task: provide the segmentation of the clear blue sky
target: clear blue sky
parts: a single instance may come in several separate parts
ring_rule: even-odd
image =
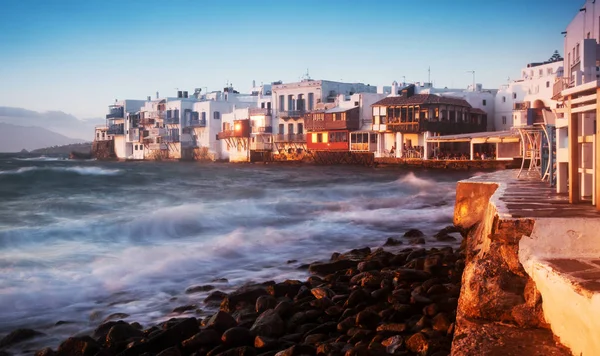
[[[15,106],[39,111],[61,110],[82,118],[104,116],[108,105],[117,98],[144,98],[158,91],[163,95],[173,95],[176,89],[193,91],[193,87],[206,87],[210,90],[222,89],[228,79],[240,91],[247,92],[253,82],[296,81],[309,67],[311,78],[362,82],[374,85],[389,85],[393,80],[426,81],[428,65],[435,86],[465,87],[473,81],[467,70],[476,70],[476,81],[488,88],[496,88],[510,77],[516,78],[527,63],[547,60],[556,48],[562,55],[563,39],[561,33],[585,1],[581,0],[396,0],[389,1],[335,0],[224,1],[80,0],[2,0],[0,17],[0,106]]]

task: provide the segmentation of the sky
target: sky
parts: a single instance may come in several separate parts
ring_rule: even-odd
[[[114,99],[144,99],[149,95],[174,96],[177,90],[221,90],[229,81],[239,92],[248,92],[254,79],[257,84],[282,80],[286,82],[298,81],[308,70],[311,78],[391,86],[392,81],[426,82],[431,67],[431,79],[436,87],[466,88],[472,81],[471,71],[475,71],[476,82],[493,89],[519,76],[520,70],[528,63],[547,60],[556,49],[562,54],[564,30],[585,0],[302,0],[231,0],[227,1],[171,0],[2,0],[0,16],[0,106],[20,107],[38,111],[59,110],[83,118],[103,117]]]

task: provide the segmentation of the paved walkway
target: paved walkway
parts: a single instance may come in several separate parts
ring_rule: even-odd
[[[517,178],[518,170],[504,170],[484,175],[482,181],[500,181],[506,183],[506,190],[500,199],[505,204],[509,214],[516,218],[573,217],[600,217],[600,213],[591,205],[591,201],[577,204],[569,204],[568,198],[568,194],[557,194],[555,187],[550,187],[548,183],[540,180],[539,176],[528,175],[524,171],[520,178]]]

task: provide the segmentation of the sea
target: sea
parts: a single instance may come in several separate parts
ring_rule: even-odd
[[[452,222],[456,182],[478,173],[339,166],[162,162],[110,162],[71,160],[59,157],[0,155],[0,338],[16,328],[32,328],[46,335],[19,347],[13,352],[26,354],[42,346],[55,347],[67,337],[91,332],[106,319],[115,318],[139,322],[146,327],[170,318],[191,315],[202,317],[211,313],[202,302],[208,292],[186,293],[188,287],[212,284],[216,289],[227,292],[247,283],[307,278],[308,273],[303,264],[329,259],[332,253],[368,246],[374,248],[382,245],[389,237],[400,238],[407,229],[418,228],[427,235],[425,247],[456,245],[436,241],[432,235]],[[184,314],[174,313],[175,308],[188,305],[195,306]]]

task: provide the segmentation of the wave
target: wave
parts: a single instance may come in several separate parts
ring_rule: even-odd
[[[24,167],[14,170],[0,171],[0,175],[13,175],[24,174],[29,172],[40,171],[45,171],[62,172],[75,173],[81,175],[108,176],[119,175],[122,171],[118,169],[109,169],[98,167],[91,167],[75,166],[73,167]]]
[[[43,155],[38,157],[24,158],[16,158],[16,160],[23,161],[46,162],[57,161],[65,161],[69,160],[67,158],[57,157],[48,157]]]

